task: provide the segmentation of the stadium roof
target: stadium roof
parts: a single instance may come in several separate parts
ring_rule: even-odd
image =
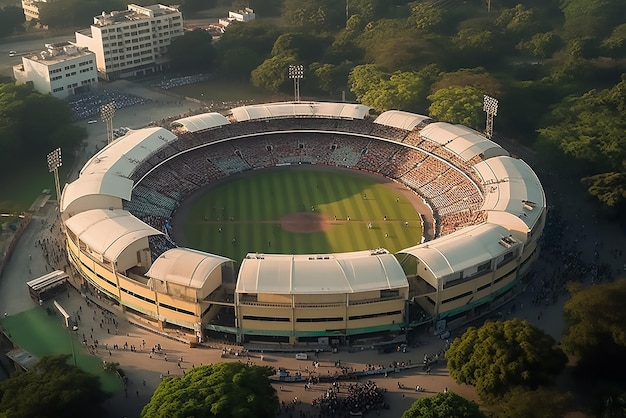
[[[119,138],[105,147],[91,158],[85,165],[81,171],[78,179],[65,186],[61,199],[60,209],[62,213],[67,210],[73,202],[85,196],[103,194],[130,201],[133,183],[129,178],[132,173],[141,162],[168,143],[177,139],[174,134],[160,127],[129,131],[124,137]]]
[[[394,110],[384,112],[377,117],[374,122],[380,124],[394,127],[407,130],[413,130],[418,125],[423,122],[432,119],[427,116],[420,115],[402,111]]]
[[[482,154],[485,159],[491,158],[495,156],[509,155],[508,151],[504,149],[496,143],[488,139],[476,131],[467,127],[460,125],[454,125],[443,122],[436,122],[425,126],[420,132],[421,136],[439,144],[461,158],[462,160],[467,161],[478,155]]]
[[[364,119],[371,108],[363,105],[347,103],[317,102],[278,102],[276,103],[270,103],[238,107],[231,110],[233,118],[240,122],[250,120],[280,118],[307,117],[358,119]]]
[[[337,293],[352,293],[386,289],[396,289],[408,286],[406,275],[394,255],[383,251],[366,251],[321,255],[271,255],[249,254],[242,262],[237,282],[236,293],[312,294]]]
[[[71,204],[84,196],[95,195],[106,195],[116,197],[121,199],[130,200],[132,192],[133,181],[127,178],[114,175],[109,175],[105,173],[95,173],[92,175],[86,175],[71,183],[67,184],[64,188],[61,199],[60,210],[62,212],[66,211]]]
[[[206,280],[214,270],[230,259],[224,257],[186,248],[175,248],[167,251],[160,255],[154,262],[146,274],[147,277],[198,289],[202,288]]]
[[[93,209],[74,215],[65,222],[66,227],[76,235],[80,241],[107,260],[115,261],[120,254],[131,244],[142,238],[154,235],[162,235],[161,232],[149,226],[125,210],[119,209]]]
[[[482,178],[486,191],[482,210],[506,212],[519,217],[531,230],[540,217],[546,205],[545,194],[538,178],[531,168],[522,160],[504,156],[492,158],[477,164],[473,167]]]
[[[509,230],[502,226],[489,223],[485,223],[468,227],[432,241],[404,249],[399,252],[412,255],[421,260],[436,277],[443,278],[445,284],[446,277],[468,268],[476,266],[510,251],[510,248],[500,243],[502,238],[511,236]]]
[[[171,132],[161,127],[153,127],[137,130],[130,130],[126,135],[115,140],[93,156],[85,165],[80,173],[80,177],[97,173],[103,173],[112,174],[125,177],[129,177],[139,164],[148,157],[170,142],[174,141],[178,138]]]
[[[189,117],[178,119],[172,122],[169,126],[181,126],[190,132],[197,132],[217,127],[226,125],[230,123],[228,119],[220,113],[213,112],[211,113],[207,113],[195,115]]]

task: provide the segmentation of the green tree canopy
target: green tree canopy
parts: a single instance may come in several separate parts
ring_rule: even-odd
[[[457,418],[485,418],[485,415],[480,412],[478,404],[468,400],[450,391],[443,393],[439,393],[435,396],[422,398],[415,401],[411,407],[403,413],[402,418],[448,418],[452,417]]]
[[[192,31],[188,32],[172,41],[167,50],[167,54],[170,59],[172,68],[178,70],[211,71],[216,55],[215,49],[212,44],[212,37],[210,33],[201,29],[197,29]]]
[[[71,112],[67,103],[48,95],[42,95],[33,91],[29,85],[16,85],[12,83],[0,84],[0,146],[3,150],[0,154],[0,172],[5,172],[19,166],[29,165],[33,161],[45,158],[46,154],[59,146],[66,151],[71,151],[86,135],[85,129],[71,124]],[[38,115],[38,123],[32,123],[32,115]]]
[[[287,91],[291,81],[288,77],[288,73],[289,65],[298,65],[299,61],[293,55],[281,54],[267,59],[260,65],[251,72],[251,79],[254,86],[264,88],[274,92]]]
[[[275,390],[271,385],[268,377],[275,373],[271,367],[250,366],[237,362],[229,362],[199,367],[192,369],[182,378],[174,377],[165,378],[157,388],[150,401],[142,410],[141,417],[160,418],[181,418],[185,417],[208,418],[214,417],[225,418],[233,417],[242,418],[266,418],[274,417],[279,406],[278,397]]]
[[[468,69],[464,68],[453,72],[439,74],[439,80],[434,83],[431,88],[431,92],[433,92],[453,86],[470,86],[475,88],[485,94],[500,97],[503,93],[503,85],[494,75],[488,72],[482,67]]]
[[[522,387],[515,387],[502,398],[500,398],[488,405],[491,418],[525,418],[532,417],[537,415],[537,411],[541,411],[541,418],[562,418],[569,409],[570,398],[569,394],[562,393],[550,388],[540,387],[534,390],[529,389]]]
[[[515,319],[506,321],[487,322],[479,328],[471,327],[460,337],[454,340],[446,354],[450,374],[456,382],[473,385],[482,399],[501,396],[516,386],[531,388],[552,383],[554,379],[563,369],[567,361],[565,354],[557,347],[554,339],[528,322]]]
[[[588,191],[608,207],[617,207],[624,203],[623,186],[611,193],[607,188],[620,183],[626,170],[626,98],[626,75],[622,75],[622,80],[610,89],[592,90],[580,96],[574,96],[566,99],[552,111],[552,124],[539,130],[539,140],[549,142],[557,146],[563,152],[576,158],[590,177],[582,182],[588,186]]]
[[[58,417],[69,417],[102,416],[100,407],[105,398],[105,394],[101,389],[98,377],[87,373],[75,366],[67,364],[70,355],[55,355],[41,358],[28,372],[16,372],[8,379],[0,384],[0,415],[7,418]]]
[[[379,111],[384,111],[392,109],[402,109],[410,111],[422,111],[428,86],[427,80],[423,73],[410,71],[406,72],[397,71],[391,74],[381,71],[374,65],[362,65],[354,68],[348,78],[350,88],[360,102]]]
[[[565,351],[579,358],[579,369],[586,374],[595,378],[604,376],[619,379],[623,382],[624,364],[623,360],[626,355],[626,307],[624,303],[626,296],[626,279],[622,279],[612,283],[600,284],[584,288],[578,285],[570,287],[571,298],[565,304],[563,308],[567,324],[567,328],[562,338],[561,343]]]
[[[430,117],[431,116],[445,122],[462,124],[477,129],[481,126],[484,119],[484,115],[482,109],[484,93],[473,86],[451,86],[437,91],[427,98],[431,103],[429,110]]]
[[[284,0],[283,5],[283,11],[282,15],[288,23],[290,25],[296,28],[303,29],[314,32],[336,31],[339,27],[345,26],[345,4],[334,0]]]

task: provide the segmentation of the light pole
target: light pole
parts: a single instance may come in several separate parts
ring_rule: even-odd
[[[62,165],[61,148],[57,148],[51,152],[47,155],[47,160],[49,171],[54,173],[55,187],[57,198],[57,202],[61,203],[60,202],[60,185],[59,181],[58,170]]]
[[[288,73],[290,78],[294,80],[294,100],[299,103],[300,100],[300,81],[304,75],[304,69],[303,65],[289,65],[289,71]]]
[[[486,123],[486,127],[485,134],[487,138],[491,139],[493,135],[493,120],[494,116],[497,116],[498,104],[498,100],[490,96],[484,95],[483,107],[483,111],[485,111],[487,116]]]
[[[110,143],[113,141],[113,119],[115,112],[115,105],[113,101],[104,105],[100,109],[102,121],[106,124],[107,134],[107,142]]]

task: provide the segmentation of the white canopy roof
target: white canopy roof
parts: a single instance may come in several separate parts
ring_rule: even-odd
[[[153,127],[134,131],[130,131],[123,137],[119,138],[105,147],[91,158],[82,169],[78,179],[65,186],[61,199],[60,210],[64,213],[72,203],[84,196],[102,194],[116,197],[130,201],[133,183],[129,178],[132,173],[141,162],[168,143],[178,139],[175,135],[169,131],[159,127]]]
[[[487,211],[497,211],[510,213],[522,219],[531,230],[540,217],[546,205],[545,194],[538,178],[532,169],[522,160],[504,156],[494,158],[478,163],[474,167],[483,180],[486,191],[483,205],[481,209]]]
[[[124,209],[94,209],[77,214],[66,221],[65,226],[76,235],[78,239],[104,258],[113,261],[130,245],[139,239],[153,235],[161,235],[161,232],[149,226]]]
[[[132,192],[133,181],[127,178],[111,174],[101,173],[95,173],[92,175],[86,175],[65,186],[62,194],[60,206],[61,213],[65,211],[71,204],[82,197],[92,195],[106,195],[116,197],[121,199],[130,200]]]
[[[482,136],[475,133],[471,133],[469,134],[457,137],[445,145],[445,147],[465,161],[469,161],[476,156],[482,154],[484,159],[491,158],[495,156],[509,156],[509,152],[496,143]]]
[[[175,120],[169,125],[174,126],[183,126],[188,132],[196,132],[205,130],[220,126],[226,125],[230,123],[226,117],[219,113],[211,112],[212,113],[207,113],[195,115],[188,117]]]
[[[499,225],[487,223],[468,227],[432,241],[414,246],[400,251],[402,253],[413,255],[424,263],[433,273],[435,277],[445,277],[453,273],[475,266],[509,252],[511,249],[498,243],[501,239],[510,235],[509,230]]]
[[[442,145],[444,145],[450,142],[460,136],[464,136],[469,134],[481,136],[478,132],[472,129],[462,125],[454,125],[444,122],[436,122],[426,125],[420,132],[421,136]]]
[[[91,158],[85,165],[80,173],[80,177],[93,174],[100,173],[112,174],[124,177],[129,177],[135,169],[141,162],[168,143],[176,140],[177,138],[172,132],[160,127],[152,127],[138,130],[131,130],[124,136],[117,139],[105,147]]]
[[[196,250],[185,248],[175,248],[167,251],[162,254],[156,259],[145,276],[152,278],[182,285],[198,289],[202,288],[206,280],[214,270],[225,262],[230,261],[228,258],[203,252]]]
[[[423,121],[430,120],[429,116],[420,115],[402,111],[394,110],[386,111],[379,115],[374,122],[380,124],[394,127],[407,130],[412,130]]]
[[[368,113],[370,108],[364,105],[347,103],[317,102],[279,102],[245,106],[235,108],[231,110],[234,118],[238,121],[243,121],[261,119],[283,118],[292,117],[310,117],[333,118],[358,119],[364,119]]]
[[[396,289],[409,286],[405,274],[395,256],[384,251],[364,251],[323,255],[268,255],[250,254],[243,260],[239,273],[236,289],[237,293],[313,294],[336,293],[352,293],[386,289]]]

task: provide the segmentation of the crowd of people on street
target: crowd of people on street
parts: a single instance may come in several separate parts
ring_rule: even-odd
[[[312,402],[312,405],[319,408],[323,416],[335,416],[335,414],[347,412],[353,414],[364,413],[368,411],[378,411],[389,408],[385,401],[385,397],[386,389],[378,387],[374,381],[370,380],[366,382],[348,383],[346,392],[342,392],[342,387],[338,382],[334,382],[323,394]]]
[[[103,89],[100,89],[75,95],[67,100],[72,112],[72,120],[76,121],[91,118],[100,118],[102,106],[113,102],[115,109],[120,109],[149,102],[149,99],[132,94],[115,92]]]
[[[210,79],[213,75],[206,73],[199,73],[201,74],[186,75],[182,76],[168,77],[162,79],[152,84],[152,88],[153,87],[165,90],[206,81]]]

